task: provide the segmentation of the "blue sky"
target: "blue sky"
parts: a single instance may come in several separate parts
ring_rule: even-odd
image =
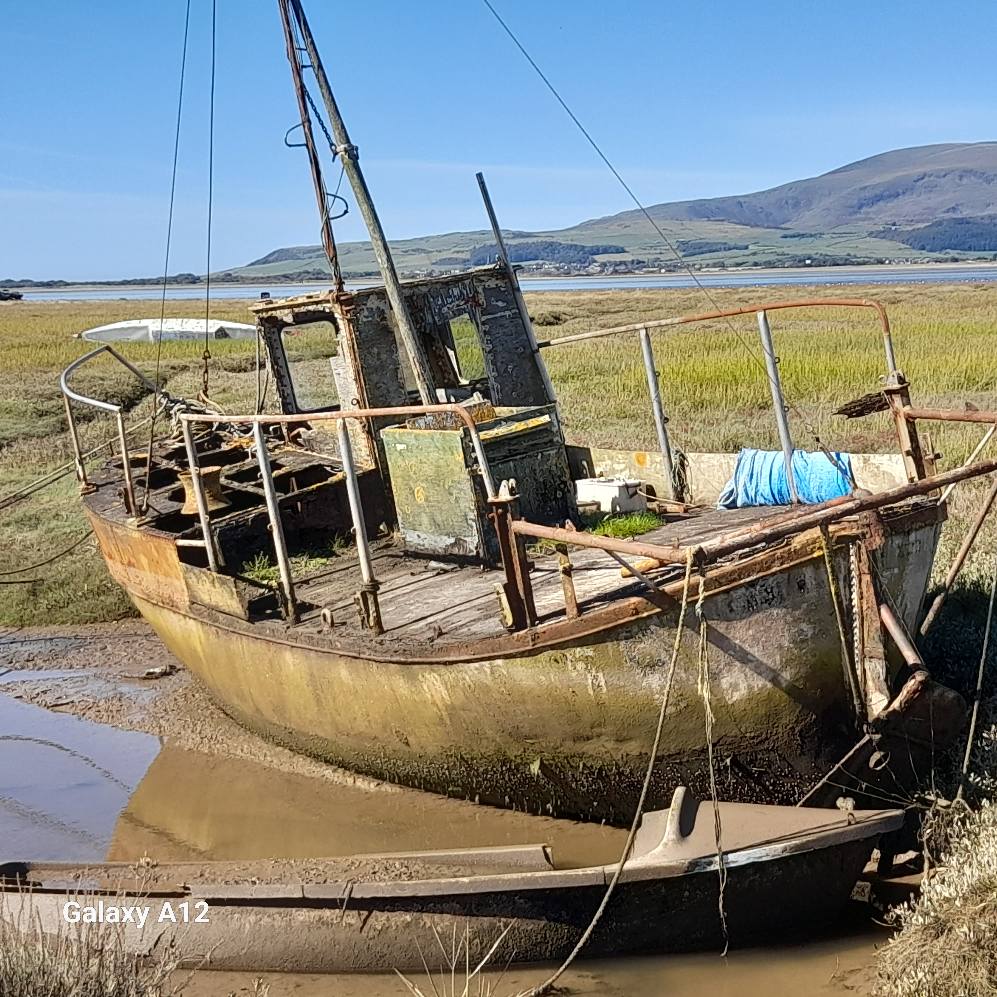
[[[987,0],[942,4],[912,0],[677,3],[648,0],[493,0],[645,202],[746,192],[832,169],[849,161],[901,146],[997,139],[997,61],[993,58],[997,5]],[[306,8],[389,236],[402,237],[485,226],[473,173],[483,168],[505,227],[545,230],[629,208],[626,197],[478,0],[306,0]],[[0,131],[0,277],[95,279],[152,275],[162,269],[184,0],[39,0],[4,7],[3,127]],[[242,264],[278,246],[317,242],[318,227],[304,154],[284,148],[283,135],[297,117],[276,6],[271,0],[219,0],[213,268]],[[194,0],[172,270],[204,271],[209,0]],[[364,236],[355,211],[336,226],[341,241]]]

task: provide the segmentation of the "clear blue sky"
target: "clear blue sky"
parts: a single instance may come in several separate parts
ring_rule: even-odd
[[[997,5],[988,0],[946,4],[913,0],[777,0],[679,3],[675,0],[494,0],[497,6],[646,202],[746,192],[828,170],[856,159],[901,146],[997,138]],[[504,226],[534,229],[558,227],[630,207],[624,195],[478,0],[306,0],[306,8],[390,237],[484,227],[473,171],[484,169]],[[42,0],[3,6],[4,59],[0,143],[0,277],[99,279],[157,274],[162,262],[184,0]],[[317,242],[317,225],[305,158],[283,146],[284,130],[297,119],[276,6],[271,0],[219,0],[214,267],[237,266],[278,246]],[[194,0],[172,271],[204,271],[209,0]],[[336,228],[341,241],[364,236],[355,211]]]

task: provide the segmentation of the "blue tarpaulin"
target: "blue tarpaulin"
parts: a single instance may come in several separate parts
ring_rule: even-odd
[[[790,504],[791,500],[783,452],[779,451],[767,451],[745,448],[739,452],[733,477],[725,487],[718,502],[718,508],[728,509],[761,506]],[[852,487],[851,457],[848,453],[831,452],[832,461],[824,452],[812,453],[797,449],[793,454],[792,465],[795,484],[800,502],[806,504],[816,504],[850,494]]]

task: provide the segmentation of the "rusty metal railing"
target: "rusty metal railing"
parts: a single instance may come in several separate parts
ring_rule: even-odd
[[[68,427],[72,444],[77,477],[81,485],[85,487],[88,483],[76,422],[71,403],[77,402],[111,414],[115,417],[124,475],[126,503],[129,514],[137,516],[138,510],[135,497],[132,470],[128,452],[127,433],[124,422],[123,406],[82,395],[69,387],[69,378],[76,370],[105,352],[131,372],[154,394],[159,394],[158,388],[134,365],[109,345],[104,345],[71,363],[60,376],[60,385],[64,398]]]
[[[359,489],[358,475],[346,422],[350,420],[449,413],[455,415],[469,432],[488,500],[495,501],[497,493],[479,431],[470,413],[459,404],[445,404],[408,406],[275,415],[221,415],[210,413],[180,413],[180,418],[199,521],[209,566],[212,571],[218,571],[219,566],[195,444],[191,427],[195,424],[251,425],[253,433],[257,460],[260,471],[281,582],[281,591],[291,620],[298,618],[290,560],[279,512],[279,500],[274,488],[263,426],[296,423],[337,422],[338,440],[362,578],[361,598],[368,623],[377,633],[383,629],[377,597],[378,585],[374,572]]]
[[[889,319],[884,307],[873,300],[852,298],[822,299],[817,298],[774,302],[631,324],[586,332],[538,342],[539,349],[573,344],[616,335],[635,333],[639,335],[653,416],[670,498],[674,497],[674,462],[671,443],[667,430],[668,419],[661,401],[659,381],[650,338],[650,331],[756,313],[764,358],[792,503],[798,503],[798,498],[792,463],[793,445],[778,365],[768,321],[768,312],[789,309],[827,307],[861,308],[875,310],[880,322],[885,351],[889,383],[892,389],[903,389],[906,384],[897,368]],[[924,477],[915,430],[913,444],[908,438],[906,422],[895,414],[899,442],[906,463],[915,470],[914,478]],[[890,398],[892,408],[909,402],[909,397],[902,393],[895,406]]]

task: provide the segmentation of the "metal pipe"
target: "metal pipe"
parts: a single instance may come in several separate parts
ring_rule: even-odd
[[[907,664],[917,671],[925,671],[923,658],[911,639],[904,626],[895,615],[891,607],[885,603],[879,603],[879,616],[884,627],[891,637]]]
[[[478,172],[476,177],[501,260],[506,270],[513,288],[516,304],[542,379],[548,403],[556,403],[556,394],[544,361],[541,357],[529,313],[523,297],[517,274],[511,262],[483,174]]]
[[[659,380],[648,329],[644,326],[639,333],[652,410],[661,454],[664,466],[666,483],[666,498],[675,499],[673,456],[667,430],[667,421],[661,401]]]
[[[524,520],[515,520],[510,523],[512,532],[519,535],[531,537],[614,553],[631,554],[654,559],[667,563],[684,563],[687,558],[687,549],[682,547],[669,547],[638,541],[600,536],[588,533],[537,524]],[[633,571],[632,565],[624,563],[627,570]]]
[[[792,463],[794,450],[789,427],[786,406],[782,390],[777,357],[775,356],[773,343],[766,312],[762,310],[757,313],[757,320],[764,354],[765,362],[780,440],[783,453],[790,497],[793,504],[798,504],[799,500]]]
[[[538,343],[539,348],[563,345],[624,333],[637,332],[642,328],[654,329],[678,326],[754,313],[761,309],[768,312],[786,309],[821,307],[843,307],[866,308],[875,310],[880,320],[889,373],[894,375],[896,366],[889,320],[884,307],[880,303],[866,299],[804,299],[774,302],[653,321],[637,323],[547,340]]]
[[[182,429],[196,505],[209,567],[211,571],[217,573],[219,569],[217,554],[215,549],[213,536],[211,532],[206,500],[190,422],[182,421]]]
[[[995,476],[991,488],[964,539],[948,571],[940,592],[938,593],[921,624],[919,632],[923,636],[930,630],[962,569],[970,551],[978,536],[981,529],[997,498],[997,476]]]
[[[138,509],[135,497],[133,479],[128,448],[127,435],[123,417],[119,409],[116,418],[118,439],[122,457],[122,463],[125,482],[125,492],[127,511],[133,516],[137,515]]]
[[[978,458],[997,431],[997,422],[988,429],[988,430],[969,456],[964,463],[967,465],[970,464]],[[954,484],[946,487],[941,493],[938,501],[941,503],[946,501],[956,486]]]
[[[624,571],[629,573],[635,577],[653,593],[657,594],[661,590],[641,570],[631,564],[621,555],[615,551],[608,551],[611,558],[619,564]]]
[[[977,423],[992,424],[997,423],[997,411],[991,410],[957,410],[904,406],[902,412],[905,418],[909,421],[921,420]]]
[[[356,539],[359,561],[363,582],[368,585],[376,584],[368,541],[364,514],[359,491],[357,476],[348,429],[345,421],[341,420],[337,423],[338,443],[345,476],[349,503]]]
[[[422,402],[428,405],[435,400],[432,372],[423,346],[408,310],[389,246],[359,164],[357,147],[353,145],[334,96],[300,0],[288,0],[328,115],[331,131],[337,144],[336,152],[352,188],[358,209],[366,225],[398,330],[411,364],[413,374]]]
[[[266,441],[263,432],[263,425],[259,422],[253,422],[253,433],[258,465],[261,472],[261,482],[265,497],[274,545],[288,617],[293,622],[298,622],[298,613],[290,564],[279,508],[278,498],[274,484]]]
[[[344,411],[284,414],[224,415],[213,413],[181,413],[180,419],[188,422],[243,424],[265,423],[275,425],[293,423],[330,421],[354,418],[359,419],[445,413],[455,414],[469,431],[488,499],[494,499],[497,494],[494,481],[477,426],[468,411],[458,404],[445,404],[355,409]]]
[[[64,399],[68,428],[72,444],[77,479],[82,486],[88,485],[83,457],[79,441],[78,434],[69,396],[64,394]]]
[[[748,530],[740,531],[700,544],[696,557],[706,562],[713,561],[748,547],[779,540],[811,528],[831,523],[868,510],[880,508],[912,498],[923,496],[946,485],[997,471],[997,460],[990,460],[952,470],[924,478],[919,481],[885,490],[875,495],[838,499],[810,507],[796,515],[783,517],[775,524],[763,522]]]
[[[292,79],[297,101],[301,126],[317,204],[321,220],[321,240],[332,273],[336,291],[341,292],[344,287],[329,210],[329,199],[322,173],[319,156],[315,144],[299,52],[293,33],[288,0],[279,0],[278,5],[285,37],[288,61],[291,66]]]

